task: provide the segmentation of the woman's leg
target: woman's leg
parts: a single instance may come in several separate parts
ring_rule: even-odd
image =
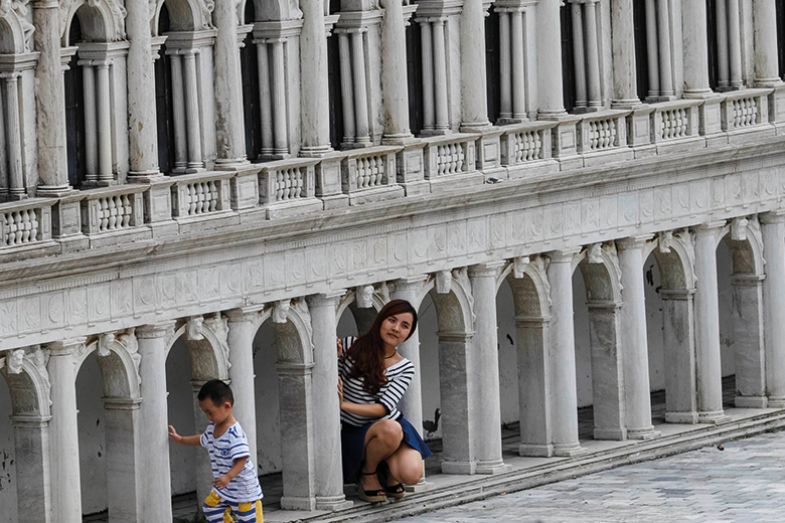
[[[424,471],[423,459],[419,452],[404,443],[386,460],[390,473],[388,480],[388,485],[393,485],[398,482],[410,485],[416,484],[422,479]]]
[[[379,420],[371,426],[366,434],[364,444],[364,461],[362,473],[375,472],[380,462],[390,457],[400,448],[403,437],[403,433],[399,423],[391,420]],[[364,490],[372,490],[382,488],[375,474],[365,474],[360,477],[361,484]]]

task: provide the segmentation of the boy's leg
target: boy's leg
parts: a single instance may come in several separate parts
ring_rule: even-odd
[[[264,523],[262,504],[261,499],[256,501],[244,503],[233,504],[232,508],[236,523]]]
[[[208,523],[222,523],[231,522],[231,509],[229,504],[218,495],[215,491],[211,491],[207,498],[203,501],[203,512]]]

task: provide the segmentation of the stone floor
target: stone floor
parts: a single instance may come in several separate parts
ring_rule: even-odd
[[[773,432],[652,461],[618,468],[548,485],[393,521],[424,523],[501,523],[612,522],[659,523],[668,521],[681,522],[742,522],[771,523],[785,521],[785,432]]]

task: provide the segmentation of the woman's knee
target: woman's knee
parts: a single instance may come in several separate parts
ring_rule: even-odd
[[[405,484],[412,485],[416,484],[423,478],[423,464],[421,460],[406,460],[399,464],[398,471],[398,479]]]
[[[402,441],[403,435],[401,426],[398,422],[390,420],[383,420],[376,423],[372,428],[374,431],[374,435],[381,440],[390,445],[398,445]]]

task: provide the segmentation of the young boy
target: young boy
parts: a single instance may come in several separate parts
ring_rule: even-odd
[[[204,433],[188,436],[179,435],[174,426],[169,425],[169,436],[175,443],[206,447],[209,453],[214,481],[214,486],[203,504],[203,512],[208,522],[223,522],[233,514],[235,522],[248,522],[263,523],[262,505],[261,500],[263,496],[244,431],[233,415],[233,406],[234,400],[231,388],[220,380],[211,380],[204,384],[198,394],[199,405],[210,421]]]

